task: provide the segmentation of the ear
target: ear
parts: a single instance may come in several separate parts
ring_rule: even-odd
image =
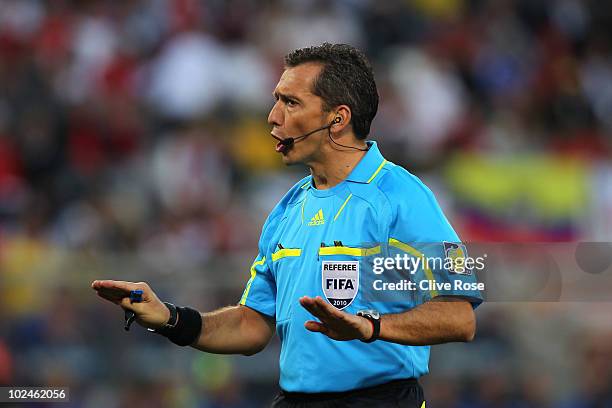
[[[333,123],[330,129],[331,133],[338,136],[342,133],[347,130],[351,130],[350,122],[352,117],[351,109],[346,105],[340,105],[332,111],[333,116],[331,117],[330,122]]]

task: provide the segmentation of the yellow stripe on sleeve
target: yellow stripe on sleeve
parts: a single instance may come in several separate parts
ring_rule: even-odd
[[[255,278],[257,273],[255,268],[258,266],[263,265],[265,262],[265,255],[262,259],[253,263],[250,269],[251,273],[251,276],[248,282],[245,290],[240,302],[241,305],[245,305],[252,283],[253,282]]]
[[[389,238],[389,246],[395,247],[411,255],[421,259],[424,261],[422,262],[426,277],[430,280],[434,280],[433,274],[425,258],[424,254],[413,247],[394,238]],[[435,290],[429,290],[432,298],[437,296],[438,292],[434,289]]]

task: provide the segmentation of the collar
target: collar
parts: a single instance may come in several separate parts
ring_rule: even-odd
[[[365,155],[351,172],[346,179],[348,181],[360,183],[370,183],[376,176],[387,162],[380,152],[375,141],[368,141],[367,144],[370,147]]]
[[[347,177],[344,181],[369,184],[376,176],[388,161],[382,156],[379,150],[376,141],[367,141],[368,149],[366,153]],[[301,189],[310,189],[312,186],[312,176],[308,176],[307,181],[301,185]]]

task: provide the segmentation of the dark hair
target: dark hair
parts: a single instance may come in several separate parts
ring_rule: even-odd
[[[307,47],[295,50],[285,56],[285,66],[291,68],[307,62],[315,62],[323,64],[322,70],[314,81],[313,86],[313,93],[323,99],[323,109],[328,112],[337,106],[344,104],[350,107],[352,114],[352,127],[357,138],[365,139],[369,133],[371,123],[376,114],[378,107],[378,93],[371,66],[364,54],[356,48],[346,44],[336,44],[324,43],[319,46]]]

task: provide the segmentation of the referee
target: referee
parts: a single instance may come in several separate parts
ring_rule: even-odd
[[[425,397],[417,379],[428,372],[429,345],[448,342],[473,340],[475,332],[475,316],[473,310],[481,301],[480,293],[429,288],[420,296],[398,296],[373,293],[371,281],[375,277],[368,268],[367,258],[405,254],[415,257],[433,254],[464,253],[458,237],[441,211],[431,191],[417,178],[401,167],[384,159],[375,141],[366,141],[378,104],[378,94],[370,64],[360,51],[347,44],[326,44],[296,50],[285,56],[285,69],[273,93],[276,101],[268,117],[277,150],[286,165],[305,164],[310,170],[310,175],[296,183],[272,210],[263,227],[256,257],[250,270],[250,277],[238,305],[207,313],[161,301],[147,284],[106,280],[95,280],[91,286],[102,297],[134,313],[138,324],[167,337],[174,343],[212,353],[252,355],[262,350],[276,331],[282,343],[280,359],[280,392],[272,404],[276,407],[363,407],[380,406],[425,407]],[[458,279],[467,283],[476,281],[471,273],[450,268],[434,271],[424,266],[410,278]],[[142,290],[142,303],[131,302],[129,296],[132,290]]]

